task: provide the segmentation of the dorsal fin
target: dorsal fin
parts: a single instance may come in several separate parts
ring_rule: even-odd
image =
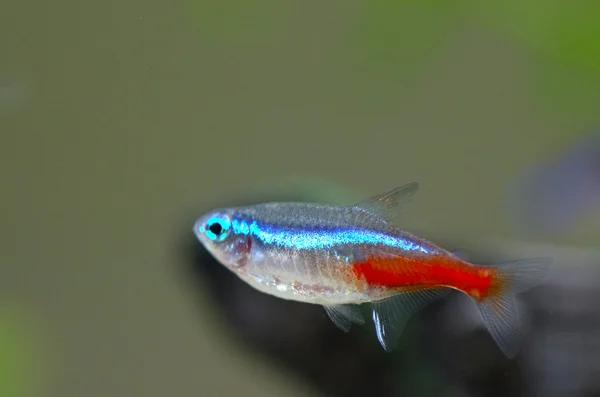
[[[416,193],[419,188],[419,184],[416,182],[412,182],[391,190],[385,193],[373,196],[355,205],[357,207],[387,222],[393,222],[398,219],[404,206],[411,202],[412,196]]]

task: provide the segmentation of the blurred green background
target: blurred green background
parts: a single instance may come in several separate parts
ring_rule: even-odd
[[[356,0],[336,1],[183,1],[25,2],[5,0],[0,15],[0,168],[2,221],[0,225],[0,294],[9,309],[0,311],[0,395],[91,396],[233,395],[243,389],[245,396],[296,396],[313,394],[299,381],[232,348],[220,332],[211,307],[198,308],[174,270],[179,258],[174,247],[185,225],[180,220],[193,209],[274,181],[284,187],[304,178],[326,181],[324,193],[348,203],[416,179],[423,187],[405,217],[407,224],[450,234],[509,236],[501,209],[507,183],[520,170],[574,142],[600,123],[600,6],[588,2],[530,1],[497,2]],[[559,243],[595,247],[600,236],[599,217],[590,218]]]

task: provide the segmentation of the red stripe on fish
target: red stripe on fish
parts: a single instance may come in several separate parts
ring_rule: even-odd
[[[495,271],[487,267],[471,265],[467,263],[450,258],[437,256],[420,259],[407,257],[385,258],[371,257],[365,261],[355,262],[352,268],[353,273],[358,280],[363,279],[371,286],[377,286],[393,288],[411,287],[423,287],[446,286],[461,290],[475,298],[483,298],[487,295],[494,279]]]

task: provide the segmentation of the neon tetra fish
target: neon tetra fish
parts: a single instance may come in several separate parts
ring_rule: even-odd
[[[542,279],[550,262],[549,258],[528,259],[489,266],[481,266],[470,263],[426,240],[399,229],[393,224],[402,208],[419,188],[418,183],[410,183],[383,194],[375,196],[353,206],[334,206],[304,203],[267,203],[253,206],[213,210],[199,218],[193,227],[196,236],[215,258],[254,288],[280,298],[322,305],[330,318],[341,330],[348,331],[352,323],[363,324],[364,320],[358,305],[370,302],[378,339],[385,350],[392,351],[409,318],[424,307],[456,290],[468,295],[476,302],[485,325],[501,350],[509,357],[514,357],[519,350],[520,334],[515,295],[533,287]]]

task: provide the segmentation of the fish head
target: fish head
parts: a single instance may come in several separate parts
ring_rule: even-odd
[[[239,270],[247,264],[248,258],[252,243],[250,236],[238,227],[234,226],[240,222],[241,214],[234,209],[218,209],[209,212],[200,217],[194,224],[194,232],[197,238],[209,252],[214,257],[222,264],[232,270]]]

